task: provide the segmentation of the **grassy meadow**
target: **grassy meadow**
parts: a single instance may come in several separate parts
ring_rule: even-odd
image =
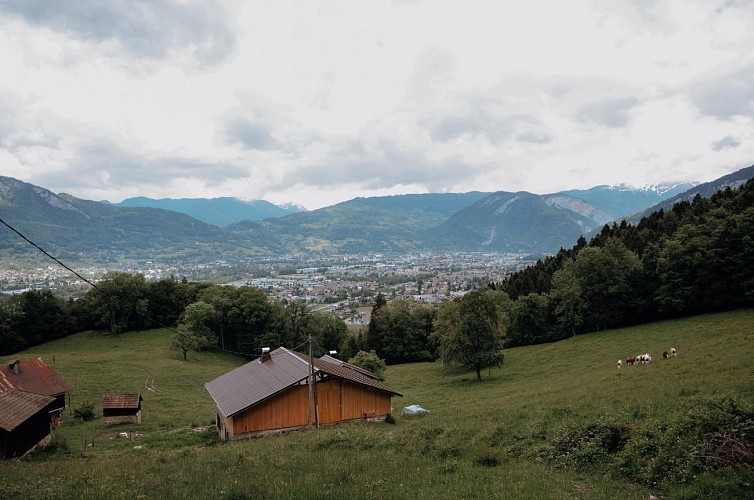
[[[441,362],[388,366],[386,384],[405,395],[394,399],[395,423],[351,423],[251,440],[220,443],[214,430],[214,404],[202,384],[244,362],[236,356],[212,353],[192,354],[185,363],[178,352],[170,349],[170,331],[155,330],[108,336],[93,331],[52,342],[4,359],[42,357],[74,387],[62,427],[53,430],[53,449],[23,459],[0,461],[0,496],[27,498],[551,498],[713,498],[746,498],[754,490],[751,455],[754,451],[754,309],[701,316],[579,336],[558,343],[507,349],[503,367],[484,372],[481,384],[472,372],[445,369]],[[139,392],[144,396],[142,425],[104,426],[99,404],[103,393]],[[648,352],[654,357],[650,365],[616,367],[616,360]],[[86,423],[73,419],[71,410],[92,402],[98,417]],[[418,403],[432,412],[414,417],[400,416],[401,407]],[[743,463],[716,474],[708,471],[743,457]],[[676,346],[678,358],[662,360],[662,351]],[[713,423],[733,414],[722,433]],[[706,433],[698,440],[691,439],[703,423]],[[700,460],[709,467],[701,471],[697,466]],[[130,431],[131,439],[117,436]]]

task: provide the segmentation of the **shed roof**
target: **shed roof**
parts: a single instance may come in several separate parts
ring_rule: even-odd
[[[126,394],[104,394],[102,400],[102,409],[112,409],[116,408],[121,409],[125,408],[130,409],[138,409],[143,398],[139,393],[130,393]]]
[[[205,384],[206,388],[215,402],[220,413],[225,417],[231,416],[272,396],[292,386],[305,383],[309,373],[308,356],[280,347],[270,353],[270,357],[264,362],[259,358],[229,372]],[[321,359],[314,359],[315,374],[320,372],[395,395],[402,395],[373,379],[358,372]]]
[[[0,393],[0,429],[10,432],[31,417],[43,409],[50,403],[56,400],[54,397],[24,391],[15,389],[11,389]]]
[[[0,393],[13,389],[18,389],[28,392],[50,396],[60,395],[70,391],[71,386],[40,358],[30,360],[14,361],[0,365]],[[18,373],[14,372],[13,364],[17,364]]]

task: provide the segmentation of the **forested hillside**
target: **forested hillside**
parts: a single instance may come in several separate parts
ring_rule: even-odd
[[[508,346],[550,341],[581,333],[670,317],[754,306],[754,180],[737,189],[726,188],[706,199],[698,195],[691,201],[678,202],[670,211],[661,210],[644,218],[636,225],[626,223],[608,225],[588,243],[582,238],[571,249],[563,250],[511,276],[499,286],[514,300],[507,340]]]

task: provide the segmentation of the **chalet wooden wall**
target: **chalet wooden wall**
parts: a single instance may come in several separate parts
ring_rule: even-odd
[[[391,395],[346,382],[342,382],[343,386],[342,393],[342,409],[341,420],[346,420],[364,418],[365,416],[384,416],[391,413]]]
[[[391,412],[391,395],[344,381],[332,379],[317,384],[317,398],[320,424],[331,424],[346,420],[385,416]],[[232,430],[231,438],[239,438],[246,434],[305,426],[308,424],[308,386],[302,385],[290,388],[277,396],[232,417],[232,426],[226,421],[226,427]]]
[[[237,437],[240,434],[256,432],[274,429],[282,429],[307,425],[308,421],[308,386],[302,385],[289,388],[280,395],[240,413],[233,418],[233,435]]]
[[[317,384],[317,401],[319,409],[319,422],[322,424],[329,424],[338,422],[342,420],[341,404],[342,392],[342,384],[337,380],[331,380]]]

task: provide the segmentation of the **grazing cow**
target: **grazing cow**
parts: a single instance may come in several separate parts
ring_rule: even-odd
[[[617,362],[617,368],[620,369],[622,364],[622,362],[620,358]]]
[[[629,365],[634,365],[636,362],[636,358],[634,357],[629,357],[628,359],[627,357],[626,363]]]
[[[677,351],[675,347],[671,347],[671,355],[672,357],[676,357],[677,355]]]
[[[650,354],[646,353],[644,354],[638,355],[636,358],[637,362],[639,362],[642,364],[647,364],[651,362],[651,358]]]
[[[669,355],[668,351],[664,351],[663,354],[663,359],[665,359],[669,358]]]

